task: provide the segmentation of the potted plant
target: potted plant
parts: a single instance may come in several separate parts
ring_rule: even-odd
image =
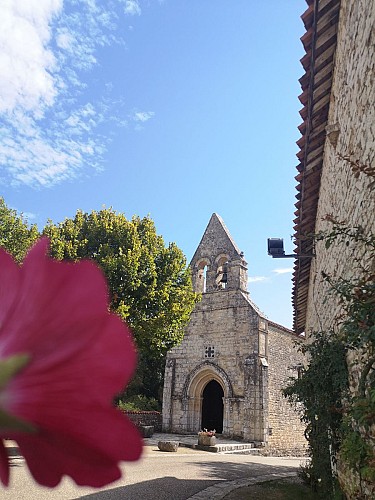
[[[215,433],[216,435],[216,430],[209,430],[205,429],[198,432],[198,445],[205,446],[215,446],[216,444],[216,438]]]

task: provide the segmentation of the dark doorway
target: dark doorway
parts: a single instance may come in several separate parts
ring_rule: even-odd
[[[224,393],[222,388],[218,382],[212,379],[206,386],[203,391],[202,414],[202,429],[214,430],[215,429],[217,433],[222,433],[223,429],[223,399]]]

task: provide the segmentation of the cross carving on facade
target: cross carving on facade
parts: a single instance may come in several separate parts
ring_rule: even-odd
[[[209,347],[205,347],[205,357],[208,358],[214,358],[214,346],[207,346]]]

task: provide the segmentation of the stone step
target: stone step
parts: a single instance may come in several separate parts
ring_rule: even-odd
[[[254,443],[228,443],[222,444],[218,443],[216,444],[217,452],[222,453],[233,453],[249,451],[254,449]]]
[[[246,455],[261,455],[262,453],[262,448],[251,448],[247,449],[243,449],[237,450],[234,449],[226,451],[220,452],[223,454],[227,454]]]
[[[180,442],[180,446],[211,452],[217,453],[230,454],[259,454],[259,448],[255,448],[254,443],[229,443],[231,442],[224,443],[220,443],[220,442],[213,446],[203,446],[195,444],[187,443]]]

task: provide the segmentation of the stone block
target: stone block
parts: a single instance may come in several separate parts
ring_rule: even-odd
[[[151,438],[154,432],[154,426],[146,426],[144,425],[139,427],[140,432],[143,438]]]
[[[177,441],[159,441],[158,443],[158,447],[160,451],[171,452],[177,452],[179,446],[179,442]]]

